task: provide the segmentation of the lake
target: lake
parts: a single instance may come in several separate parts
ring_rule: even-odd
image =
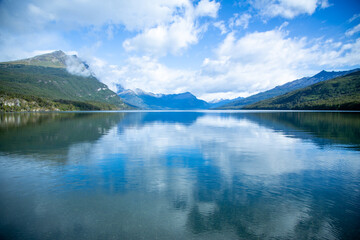
[[[261,111],[182,111],[156,112],[137,111],[131,112],[10,113],[0,114],[0,239],[250,239],[354,239],[360,237],[360,112],[283,112]]]

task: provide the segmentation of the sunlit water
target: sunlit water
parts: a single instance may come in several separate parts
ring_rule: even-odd
[[[360,235],[360,113],[278,112],[105,112],[99,113],[29,113],[0,115],[0,238],[5,239],[270,239],[357,239]]]

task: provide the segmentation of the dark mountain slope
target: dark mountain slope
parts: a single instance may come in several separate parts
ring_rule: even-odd
[[[355,68],[354,70],[346,71],[332,72],[322,71],[315,75],[311,77],[305,77],[285,84],[274,88],[270,90],[256,94],[246,98],[234,101],[218,108],[222,109],[237,109],[241,108],[246,105],[248,105],[267,99],[284,94],[290,92],[294,90],[303,88],[319,82],[325,81],[330,79],[348,74],[360,70]]]
[[[252,104],[244,107],[244,109],[280,109],[299,110],[303,109],[312,110],[360,110],[360,71],[358,71],[347,75],[318,83],[305,88],[299,89],[286,94]]]

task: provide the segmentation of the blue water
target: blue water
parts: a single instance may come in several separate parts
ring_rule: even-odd
[[[64,113],[12,113],[0,115],[0,239],[272,239],[355,239],[360,237],[360,113],[340,112],[233,112],[227,111],[179,112],[112,112]]]

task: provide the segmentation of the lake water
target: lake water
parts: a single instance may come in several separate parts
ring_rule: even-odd
[[[355,239],[360,237],[360,113],[340,112],[223,112],[219,111],[187,112],[173,112],[17,113],[0,115],[0,239],[249,239]]]

